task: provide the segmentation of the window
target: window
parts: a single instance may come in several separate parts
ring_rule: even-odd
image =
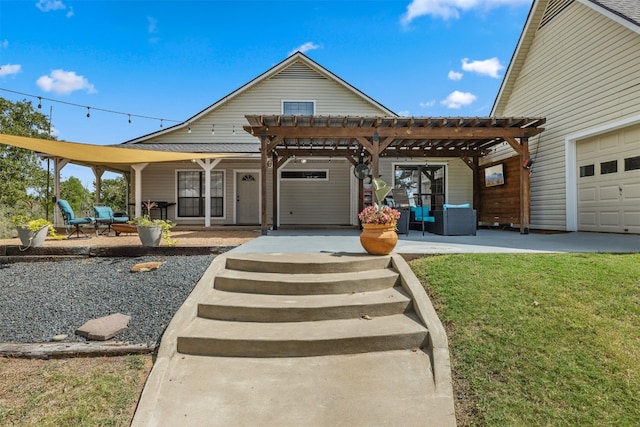
[[[624,159],[625,165],[625,171],[636,170],[640,169],[640,156],[635,156],[637,157],[626,158]]]
[[[590,165],[580,166],[580,177],[585,177],[594,176],[595,172],[595,169],[593,164]]]
[[[609,161],[600,163],[600,174],[602,175],[606,174],[615,173],[617,172],[617,160],[612,160],[614,161]]]
[[[283,101],[283,115],[301,115],[310,116],[314,115],[314,101]]]
[[[177,208],[179,217],[204,217],[205,213],[205,205],[204,201],[205,191],[205,173],[202,171],[178,171],[178,204]],[[224,172],[220,171],[211,171],[211,217],[223,217],[224,205]]]
[[[445,201],[445,165],[407,165],[403,164],[394,166],[394,188],[407,193],[411,206],[429,206],[432,210],[441,209]]]
[[[312,171],[292,170],[294,171],[281,171],[281,179],[298,180],[305,180],[309,179],[320,180],[328,180],[328,170]]]

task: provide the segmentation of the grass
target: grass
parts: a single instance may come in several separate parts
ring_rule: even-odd
[[[0,359],[0,426],[128,426],[144,383],[152,364],[151,356],[134,355],[122,357],[65,359],[59,360],[28,360],[4,358]]]
[[[515,255],[476,254],[426,257],[412,262],[412,267],[427,289],[448,332],[456,396],[458,424],[464,426],[636,426],[640,419],[640,255],[586,254],[521,254]]]

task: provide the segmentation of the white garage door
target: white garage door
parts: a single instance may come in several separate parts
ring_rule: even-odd
[[[578,142],[577,146],[578,200],[578,230],[585,231],[628,233],[640,234],[640,124],[626,129],[601,135]]]

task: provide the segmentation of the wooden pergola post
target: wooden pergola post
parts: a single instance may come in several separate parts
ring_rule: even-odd
[[[530,210],[530,169],[525,164],[529,159],[528,139],[526,136],[521,139],[522,150],[520,154],[520,216],[521,220],[520,229],[520,234],[529,234]]]
[[[267,202],[267,160],[268,156],[267,149],[267,140],[266,131],[262,130],[261,135],[261,203],[261,235],[267,235],[268,227]]]

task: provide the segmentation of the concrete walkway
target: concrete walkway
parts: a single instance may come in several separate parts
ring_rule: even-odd
[[[266,358],[210,357],[176,353],[178,332],[192,321],[198,303],[211,288],[213,279],[224,267],[224,254],[215,260],[166,330],[153,370],[147,382],[132,426],[161,426],[178,425],[201,426],[373,426],[395,425],[412,426],[441,426],[455,425],[451,392],[439,392],[433,388],[434,378],[424,375],[432,371],[421,351],[395,351],[333,356]],[[594,252],[630,253],[640,251],[640,236],[592,233],[520,234],[512,231],[478,230],[477,236],[440,236],[413,231],[408,236],[401,235],[395,252],[409,258],[424,254]],[[227,253],[363,253],[358,230],[277,230],[251,241]]]
[[[399,240],[394,252],[404,255],[461,253],[550,253],[559,252],[576,253],[595,252],[628,253],[640,252],[640,235],[580,232],[558,233],[553,234],[533,233],[522,235],[515,231],[479,229],[476,236],[443,236],[427,233],[423,236],[421,231],[410,230],[409,235],[399,235]],[[280,252],[294,253],[307,252],[335,252],[364,253],[359,241],[360,231],[355,229],[337,230],[285,230],[269,231],[268,235],[257,238],[231,251],[249,253]]]

